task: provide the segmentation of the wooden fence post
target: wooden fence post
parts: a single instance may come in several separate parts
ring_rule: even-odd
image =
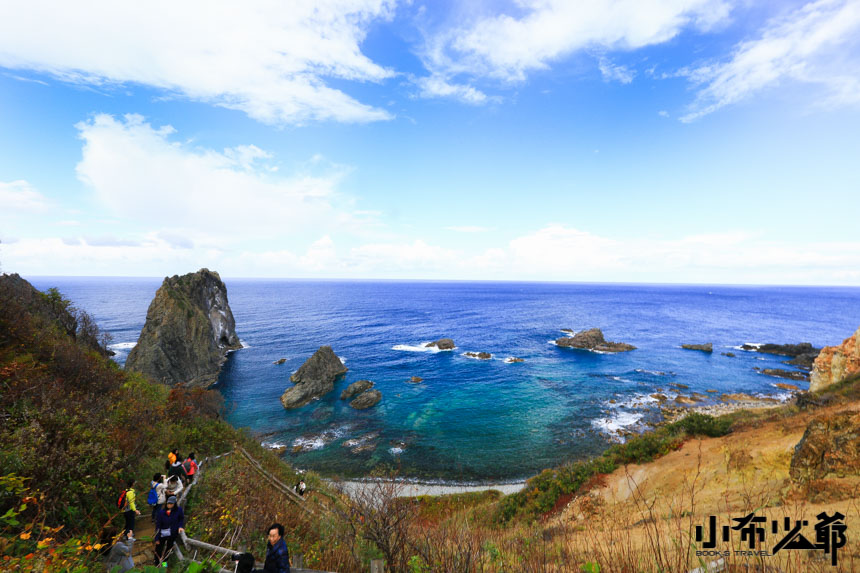
[[[371,560],[370,565],[371,565],[370,570],[371,573],[384,573],[384,564],[385,564],[384,560],[380,560]]]

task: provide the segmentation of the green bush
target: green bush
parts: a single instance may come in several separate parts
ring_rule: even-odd
[[[673,425],[681,429],[690,435],[702,435],[710,437],[717,437],[727,435],[731,430],[731,421],[725,417],[716,418],[709,415],[693,412]]]

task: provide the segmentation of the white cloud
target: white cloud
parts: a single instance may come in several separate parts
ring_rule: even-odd
[[[98,201],[114,216],[154,228],[178,230],[187,240],[207,242],[216,246],[230,244],[241,238],[246,239],[294,236],[310,229],[318,232],[328,226],[350,224],[355,217],[333,204],[349,204],[349,199],[337,197],[336,188],[342,173],[335,171],[322,176],[299,173],[288,177],[271,173],[265,161],[270,154],[254,146],[241,146],[220,152],[170,141],[174,131],[170,126],[155,128],[138,115],[128,115],[121,119],[102,114],[76,126],[84,143],[81,162],[77,165],[78,178],[93,190]]]
[[[473,105],[486,103],[489,98],[482,92],[471,86],[460,84],[455,84],[449,83],[442,75],[432,75],[427,77],[417,78],[414,80],[420,91],[419,96],[426,98],[446,97],[459,100],[459,101]]]
[[[546,69],[553,62],[578,51],[587,49],[630,50],[668,41],[690,26],[705,30],[728,18],[729,4],[723,0],[617,0],[613,2],[594,2],[567,0],[521,0],[515,3],[514,12],[482,16],[431,37],[423,54],[425,65],[433,73],[448,78],[460,75],[493,78],[508,82],[524,81],[530,71]]]
[[[599,69],[605,81],[617,81],[623,84],[628,84],[632,82],[635,76],[635,72],[624,66],[615,64],[606,57],[602,55],[598,60]]]
[[[0,182],[0,205],[5,212],[43,212],[49,208],[50,203],[44,196],[25,180],[17,180],[10,182]]]
[[[788,81],[816,84],[825,87],[825,105],[836,105],[860,102],[860,9],[860,0],[819,0],[808,4],[784,17],[768,23],[759,39],[744,42],[738,45],[729,61],[682,71],[694,82],[702,86],[690,111],[681,121],[691,121],[729,105],[742,101],[753,94]]]
[[[393,16],[394,0],[297,0],[286,3],[268,0],[232,4],[194,0],[179,3],[160,0],[149,2],[115,2],[104,0],[64,3],[35,0],[6,7],[0,20],[0,66],[44,73],[63,81],[91,85],[135,83],[157,88],[174,95],[242,111],[254,119],[271,124],[295,123],[310,120],[361,122],[390,119],[389,112],[362,103],[326,84],[326,79],[380,82],[395,73],[368,59],[359,48],[370,25]]]

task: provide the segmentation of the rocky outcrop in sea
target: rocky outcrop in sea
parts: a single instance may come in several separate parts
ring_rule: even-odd
[[[381,400],[382,396],[381,392],[375,389],[371,389],[361,393],[348,404],[355,409],[366,409],[374,406]]]
[[[345,389],[344,389],[340,395],[340,399],[345,400],[349,399],[373,387],[374,383],[368,380],[360,380],[351,384]]]
[[[794,370],[789,370],[773,368],[763,368],[755,367],[754,370],[762,374],[770,376],[798,381],[809,381],[809,374],[805,372]]]
[[[860,327],[856,332],[837,346],[829,346],[822,349],[815,360],[812,369],[810,381],[810,391],[818,391],[856,375],[860,374]]]
[[[217,273],[204,268],[194,273],[166,278],[149,306],[145,323],[136,346],[131,350],[125,365],[126,370],[139,372],[158,382],[199,386],[208,386],[216,382],[222,365],[229,351],[242,347],[235,330],[235,321],[229,306],[226,287]]]
[[[820,349],[813,347],[811,343],[787,344],[780,344],[769,343],[760,345],[743,344],[741,347],[743,350],[769,354],[779,355],[792,357],[792,360],[784,362],[787,364],[797,366],[805,369],[810,370],[815,359],[819,355]]]
[[[713,348],[712,343],[707,343],[703,344],[683,344],[680,346],[684,349],[702,351],[702,352],[711,353],[713,352]]]
[[[444,338],[425,344],[425,347],[430,348],[437,348],[440,350],[451,350],[456,348],[454,341],[450,338]]]
[[[322,346],[289,378],[294,385],[286,390],[280,399],[284,408],[291,409],[300,407],[305,405],[315,398],[318,398],[332,391],[334,387],[334,382],[341,376],[347,372],[346,368],[330,346]]]
[[[559,338],[554,342],[561,347],[567,347],[583,349],[601,352],[621,352],[635,350],[635,346],[624,343],[606,341],[602,332],[599,328],[592,328],[590,330],[579,332],[570,337],[563,337]]]

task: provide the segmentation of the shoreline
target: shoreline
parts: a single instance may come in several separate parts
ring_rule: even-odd
[[[521,491],[526,485],[525,481],[520,482],[480,484],[433,484],[398,481],[384,483],[395,483],[401,488],[397,497],[440,496],[496,490],[505,495],[509,495]],[[354,497],[357,492],[371,486],[377,482],[354,480],[335,481],[328,479],[324,481],[336,488],[342,488],[347,495]]]

